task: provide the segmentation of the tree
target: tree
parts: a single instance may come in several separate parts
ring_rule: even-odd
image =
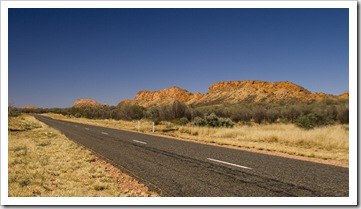
[[[290,122],[294,122],[295,119],[301,115],[301,111],[299,109],[301,108],[298,106],[294,105],[289,107],[284,108],[283,115],[283,116],[286,120]]]
[[[349,108],[344,108],[340,110],[337,115],[337,119],[343,124],[349,124]]]
[[[261,123],[266,117],[265,111],[263,109],[259,108],[258,108],[255,110],[254,111],[252,116],[255,122],[259,124],[261,124]]]
[[[151,120],[157,124],[160,122],[160,112],[159,107],[155,106],[153,106],[147,109],[145,114],[147,118]]]
[[[172,115],[174,119],[176,118],[180,118],[185,116],[186,109],[187,109],[186,105],[182,102],[178,100],[175,100],[172,105],[171,108]]]
[[[277,112],[277,111],[273,109],[269,109],[268,111],[267,109],[266,116],[266,120],[271,123],[277,122],[276,121],[280,116],[279,112]]]

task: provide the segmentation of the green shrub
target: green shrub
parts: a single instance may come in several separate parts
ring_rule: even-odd
[[[211,113],[210,115],[205,115],[205,118],[207,126],[212,127],[218,127],[219,125],[219,119],[215,113]]]
[[[310,113],[310,114],[299,116],[299,117],[295,119],[294,124],[299,127],[305,129],[311,129],[320,126],[329,125],[333,123],[333,121],[320,114]]]
[[[198,126],[219,127],[232,127],[234,126],[234,122],[229,118],[225,118],[219,117],[214,113],[212,113],[208,115],[206,114],[204,117],[204,119],[200,117],[197,116],[194,120],[193,123],[193,125]]]
[[[309,115],[304,115],[299,117],[294,121],[294,123],[295,125],[301,128],[306,129],[310,129],[314,128],[314,123],[312,121],[311,117],[307,116]]]
[[[196,117],[195,117],[193,122],[192,123],[193,125],[198,126],[206,126],[207,124],[206,120],[205,120],[202,118],[198,116]]]
[[[23,129],[26,130],[33,130],[31,129],[41,128],[41,126],[35,124],[31,124],[27,123],[26,124],[22,124]]]
[[[181,126],[188,124],[186,123],[189,123],[189,120],[185,117],[181,118],[177,118],[173,120],[173,123],[178,125],[182,125]]]
[[[234,126],[234,122],[229,118],[219,118],[218,123],[220,124],[217,124],[221,127],[223,127],[232,128]]]
[[[19,109],[11,107],[10,107],[8,111],[8,117],[16,117],[20,116],[21,113]]]

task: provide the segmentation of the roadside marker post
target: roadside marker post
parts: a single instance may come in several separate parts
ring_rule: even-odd
[[[138,119],[138,132],[140,129],[140,121]]]
[[[154,122],[152,122],[152,131],[154,134],[155,131]]]

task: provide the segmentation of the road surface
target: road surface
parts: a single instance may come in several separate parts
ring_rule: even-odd
[[[349,196],[349,173],[348,168],[339,167],[268,155],[202,144],[163,137],[88,125],[52,119],[44,116],[34,115],[38,120],[60,131],[72,140],[90,149],[153,190],[157,192],[162,196],[182,197],[291,197],[303,196],[308,197],[331,196]]]

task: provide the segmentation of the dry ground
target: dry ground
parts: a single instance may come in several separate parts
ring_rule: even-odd
[[[8,145],[8,186],[8,197],[29,197],[33,196],[52,197],[111,197],[132,196],[136,197],[159,196],[158,194],[150,191],[146,187],[95,155],[81,146],[68,139],[59,132],[36,120],[33,116],[23,115],[9,118]]]
[[[216,128],[184,126],[177,126],[167,122],[163,122],[156,126],[156,134],[158,134],[175,137],[179,139],[196,141],[209,144],[226,146],[238,149],[242,149],[287,157],[297,158],[299,159],[341,166],[348,167],[349,153],[349,138],[348,125],[335,125],[306,130],[301,129],[292,124],[270,124],[266,125],[250,124],[246,125],[238,124],[233,128]],[[152,133],[152,125],[150,121],[142,120],[138,131],[138,121],[96,120],[81,118],[71,118],[55,114],[44,114],[56,119],[60,119],[87,124],[141,132],[146,133]]]

